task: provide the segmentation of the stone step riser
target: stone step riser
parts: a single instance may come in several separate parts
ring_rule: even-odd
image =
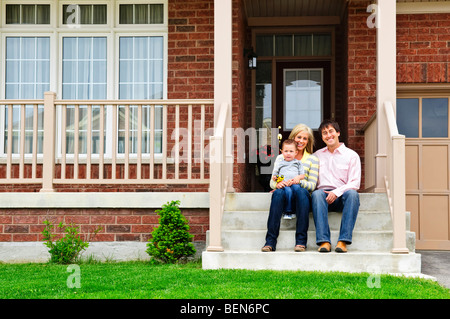
[[[415,274],[421,272],[421,259],[419,254],[412,253],[407,255],[403,254],[398,255],[387,253],[352,253],[340,254],[333,252],[329,253],[307,252],[298,253],[292,252],[282,252],[279,251],[270,253],[246,252],[225,252],[221,253],[209,252],[203,252],[202,259],[203,269],[244,269],[261,270],[268,269],[272,270],[307,271],[332,271],[355,272],[368,272],[373,274],[386,273],[408,273]],[[368,285],[374,281],[373,275],[368,275]]]
[[[392,232],[386,231],[373,231],[375,232],[366,231],[362,232],[358,231],[353,231],[353,243],[347,247],[349,250],[354,251],[369,252],[367,251],[390,252],[392,247],[393,237]],[[222,245],[225,250],[240,251],[244,250],[253,251],[259,251],[265,242],[266,232],[261,230],[257,231],[224,231],[222,233]],[[295,243],[295,231],[281,231],[277,241],[277,250],[293,250]],[[308,231],[307,249],[312,251],[317,250],[315,231]],[[414,253],[415,250],[415,233],[411,232],[406,232],[407,244],[407,248]],[[332,247],[336,245],[339,235],[339,231],[330,231]],[[209,232],[207,232],[207,242],[209,239]]]
[[[224,213],[222,224],[223,230],[266,230],[269,213],[266,211],[229,211]],[[381,230],[392,230],[392,226],[391,217],[389,212],[366,212],[359,212],[355,226],[355,230],[366,230],[370,231]],[[335,230],[341,229],[340,228],[342,213],[329,212],[329,221],[330,229]],[[296,226],[296,219],[288,220],[282,219],[280,229],[283,230],[295,230]],[[309,230],[315,230],[315,227],[313,217],[311,212],[309,220]],[[410,231],[410,215],[407,211],[407,222],[406,229]]]
[[[225,211],[260,211],[269,210],[272,193],[228,193],[226,198],[225,207]],[[371,211],[389,211],[389,208],[386,194],[376,194],[360,193],[360,211],[368,210]]]

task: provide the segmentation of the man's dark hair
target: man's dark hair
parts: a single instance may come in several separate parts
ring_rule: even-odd
[[[336,121],[329,119],[323,120],[319,127],[319,131],[320,133],[325,129],[330,126],[332,126],[335,130],[335,131],[339,133],[340,132],[340,128],[338,123]]]

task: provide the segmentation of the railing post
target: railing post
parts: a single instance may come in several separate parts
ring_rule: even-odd
[[[206,251],[211,251],[220,252],[224,250],[221,241],[221,224],[223,205],[223,195],[222,197],[223,181],[224,177],[222,173],[223,162],[223,141],[222,137],[212,136],[210,138],[210,215],[209,243]]]
[[[44,125],[43,148],[43,157],[42,188],[39,192],[54,192],[53,183],[54,176],[55,158],[55,100],[56,94],[53,92],[44,92]]]
[[[392,197],[393,214],[392,218],[393,226],[393,244],[392,253],[402,254],[403,253],[409,253],[406,243],[406,201],[405,186],[406,182],[405,178],[406,174],[405,163],[405,136],[402,135],[392,136],[392,156],[390,165],[392,166],[391,174],[393,199]]]

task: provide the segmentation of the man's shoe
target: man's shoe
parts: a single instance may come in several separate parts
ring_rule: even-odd
[[[320,252],[330,252],[331,250],[331,244],[327,242],[325,242],[321,244],[318,250]]]
[[[335,251],[339,253],[346,253],[347,251],[346,243],[342,241],[339,241],[336,246]]]

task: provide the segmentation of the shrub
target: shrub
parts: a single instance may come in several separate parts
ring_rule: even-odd
[[[45,246],[49,247],[49,252],[51,256],[50,261],[51,263],[68,264],[74,263],[78,261],[79,254],[83,251],[88,248],[89,244],[88,241],[84,241],[79,235],[77,227],[72,224],[70,225],[66,225],[60,222],[57,228],[60,228],[66,234],[62,237],[54,241],[54,239],[57,235],[53,234],[55,226],[49,221],[45,219],[44,223],[46,226],[42,233]],[[101,229],[101,227],[99,227],[94,231],[92,239]]]
[[[190,228],[185,217],[181,213],[179,207],[180,201],[173,201],[162,206],[162,210],[155,211],[160,215],[159,222],[159,226],[153,230],[152,237],[147,245],[148,249],[146,251],[149,255],[164,263],[175,263],[184,257],[192,256],[196,251],[192,242],[193,235],[188,232]]]

